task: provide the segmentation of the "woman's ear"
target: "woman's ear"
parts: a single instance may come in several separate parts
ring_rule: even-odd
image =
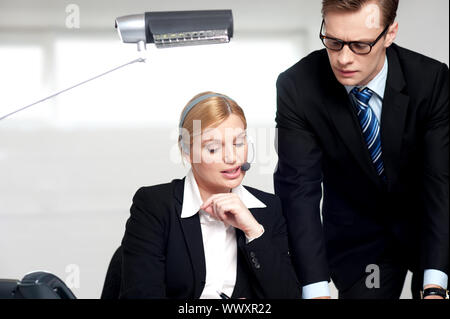
[[[191,162],[190,152],[190,148],[186,144],[181,141],[180,143],[182,159],[190,164],[192,161]]]
[[[187,154],[183,152],[183,160],[190,164],[191,164],[192,161],[191,160],[190,155]]]

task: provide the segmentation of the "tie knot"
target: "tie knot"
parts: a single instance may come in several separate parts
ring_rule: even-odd
[[[367,107],[370,100],[374,92],[368,88],[367,87],[361,90],[356,87],[350,92],[355,96],[355,97],[358,101],[363,103],[363,105]]]

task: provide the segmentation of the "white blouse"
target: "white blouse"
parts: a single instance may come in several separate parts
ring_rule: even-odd
[[[229,296],[232,295],[236,281],[237,265],[237,246],[235,228],[215,219],[208,214],[203,212],[198,211],[203,202],[201,198],[197,183],[191,169],[187,175],[185,180],[182,211],[181,218],[187,218],[199,213],[202,235],[205,259],[206,271],[206,284],[199,299],[221,299],[218,293],[222,292]],[[240,184],[237,188],[232,189],[233,193],[237,194],[247,208],[263,208],[267,206],[254,196]]]

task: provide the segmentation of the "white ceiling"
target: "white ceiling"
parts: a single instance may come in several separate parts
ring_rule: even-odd
[[[311,50],[323,47],[318,39],[321,16],[321,0],[160,0],[8,0],[0,0],[0,34],[3,33],[0,41],[15,31],[28,33],[32,29],[40,29],[72,35],[78,29],[66,29],[65,24],[67,14],[65,10],[68,4],[74,3],[78,5],[80,10],[80,32],[95,30],[110,32],[115,35],[114,22],[116,17],[124,15],[149,11],[232,9],[234,18],[234,27],[237,32],[246,31],[260,31],[263,36],[268,30],[288,32],[304,32],[307,39],[307,47]],[[397,39],[397,44],[433,57],[448,64],[449,58],[449,0],[401,0],[398,15],[400,30]]]
[[[236,29],[287,30],[299,29],[312,22],[319,25],[321,0],[231,0],[227,1],[211,0],[168,0],[164,1],[158,0],[132,0],[128,1],[106,0],[80,0],[72,1],[40,0],[36,1],[24,0],[0,0],[0,28],[37,27],[64,28],[66,15],[65,9],[67,5],[73,3],[78,5],[80,9],[80,20],[81,28],[112,28],[115,18],[122,15],[152,11],[191,10],[224,9],[232,9],[234,17]]]

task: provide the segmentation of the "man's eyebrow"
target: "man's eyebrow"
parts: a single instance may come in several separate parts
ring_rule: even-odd
[[[359,40],[346,41],[344,42],[359,42],[370,43],[374,40],[370,39],[357,39]],[[325,36],[331,38],[333,38],[338,40],[345,41],[343,40],[330,34],[325,31]]]
[[[326,37],[335,38],[336,39],[340,39],[331,34],[326,31],[324,32],[326,33],[324,33]]]

